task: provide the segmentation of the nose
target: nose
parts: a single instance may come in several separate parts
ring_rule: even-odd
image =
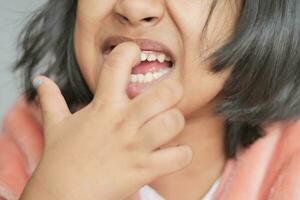
[[[116,5],[115,8],[115,15],[118,21],[123,24],[134,26],[152,26],[156,24],[162,19],[164,12],[164,6],[162,2],[162,0],[119,0]]]

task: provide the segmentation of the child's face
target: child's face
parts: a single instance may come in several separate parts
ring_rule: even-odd
[[[213,0],[78,0],[78,6],[75,36],[75,46],[77,59],[84,77],[92,92],[96,91],[95,90],[99,70],[104,62],[102,51],[102,46],[104,42],[109,36],[120,35],[136,39],[149,39],[157,41],[167,46],[172,52],[176,61],[174,69],[169,76],[180,81],[184,89],[184,96],[181,101],[177,106],[186,116],[196,111],[203,113],[205,107],[205,112],[210,112],[215,102],[215,97],[222,88],[225,80],[230,74],[230,69],[224,72],[215,75],[209,72],[210,64],[201,62],[201,57],[214,50],[224,43],[224,39],[233,31],[233,27],[239,11],[236,3],[231,0],[219,0],[211,19],[208,28],[207,36],[201,39],[202,31],[210,10],[210,5]],[[119,20],[116,14],[123,15],[128,21]],[[144,19],[148,17],[155,17],[153,22],[146,22]]]

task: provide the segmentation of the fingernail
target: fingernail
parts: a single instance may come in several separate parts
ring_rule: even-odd
[[[39,89],[38,88],[42,83],[43,82],[39,79],[35,78],[33,81],[33,85],[35,89]]]

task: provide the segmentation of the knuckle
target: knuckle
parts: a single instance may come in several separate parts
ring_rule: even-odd
[[[183,128],[185,124],[185,120],[184,116],[179,109],[173,109],[174,115],[176,116],[174,116],[176,123],[177,127],[179,128]]]
[[[184,124],[185,120],[181,112],[177,109],[171,109],[164,118],[163,121],[164,125],[170,127],[170,126],[178,128],[176,127],[182,127]]]
[[[124,115],[127,121],[129,128],[133,128],[135,129],[139,127],[140,125],[138,120],[137,119],[137,115],[136,117],[135,113],[139,113],[141,109],[135,108],[139,106],[140,105],[136,105],[134,106],[125,106],[124,109]]]
[[[98,98],[94,98],[90,103],[91,109],[92,111],[99,112],[116,113],[124,115],[125,109],[127,104],[120,100],[113,100],[110,98],[108,98],[103,95],[98,95]]]
[[[133,166],[138,175],[137,177],[140,181],[142,183],[148,182],[152,182],[157,176],[156,175],[156,171],[148,164],[150,164],[148,160],[144,157],[143,159],[137,159],[138,161],[134,163],[134,165]]]
[[[151,182],[156,178],[158,177],[158,171],[156,165],[155,167],[153,161],[149,160],[147,156],[143,156],[143,154],[140,159],[137,159],[137,161],[134,165],[134,167],[140,176],[139,177],[140,181],[144,183],[147,182]]]
[[[178,165],[179,166],[181,166],[185,165],[189,160],[190,162],[191,156],[188,147],[184,147],[186,148],[183,148],[179,151],[177,152],[176,157],[176,161]]]
[[[95,99],[93,99],[90,104],[91,108],[91,111],[98,111],[96,112],[103,110],[105,110],[103,109],[107,107],[106,106],[103,102],[98,100],[96,102]]]
[[[128,123],[127,121],[126,113],[124,112],[122,107],[118,107],[113,104],[106,103],[102,101],[93,102],[93,100],[90,105],[89,112],[90,112],[92,117],[99,123],[99,117],[108,123],[106,124],[109,125],[114,130],[120,130],[124,128]]]
[[[174,161],[176,163],[174,163],[177,167],[181,167],[185,162],[187,158],[187,156],[184,152],[180,151],[181,152],[178,152]]]
[[[128,132],[127,135],[129,135],[129,131],[131,133],[134,129],[133,125],[130,122],[124,113],[124,112],[115,110],[117,111],[113,111],[110,116],[111,116],[111,118],[110,123],[114,124],[112,125],[114,130],[124,132]]]
[[[134,164],[134,168],[138,170],[139,171],[146,170],[148,167],[148,165],[145,158],[141,156],[135,159],[136,161]]]
[[[111,114],[115,112],[114,109],[113,104],[100,96],[98,97],[100,98],[94,99],[90,102],[90,109],[88,109],[92,112],[90,113],[94,113],[99,116],[99,114],[102,115],[106,115],[106,116]]]
[[[114,122],[113,128],[114,132],[118,133],[121,138],[123,138],[124,142],[127,143],[129,144],[129,145],[127,149],[129,150],[132,149],[132,150],[137,148],[139,145],[139,143],[135,141],[135,138],[138,128],[135,123],[127,119],[127,117],[124,117],[117,120],[114,119],[116,117],[114,117],[115,115],[112,116],[113,120],[109,120]],[[132,143],[133,144],[130,144],[128,143]],[[126,146],[128,144],[125,144],[125,145]],[[107,122],[109,123],[111,122]]]
[[[123,118],[121,118],[117,120],[116,121],[114,124],[114,130],[120,130],[124,128],[126,123],[126,120]]]
[[[125,148],[126,151],[131,152],[137,150],[139,146],[137,142],[128,142],[130,143],[126,143],[124,148]]]

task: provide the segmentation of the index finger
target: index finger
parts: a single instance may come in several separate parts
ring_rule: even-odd
[[[131,69],[140,62],[140,57],[141,51],[138,45],[132,42],[124,42],[115,47],[108,56],[105,61],[100,72],[100,73],[94,97],[94,101],[109,102],[124,102],[129,100],[126,93],[126,89],[129,79],[131,73]]]

